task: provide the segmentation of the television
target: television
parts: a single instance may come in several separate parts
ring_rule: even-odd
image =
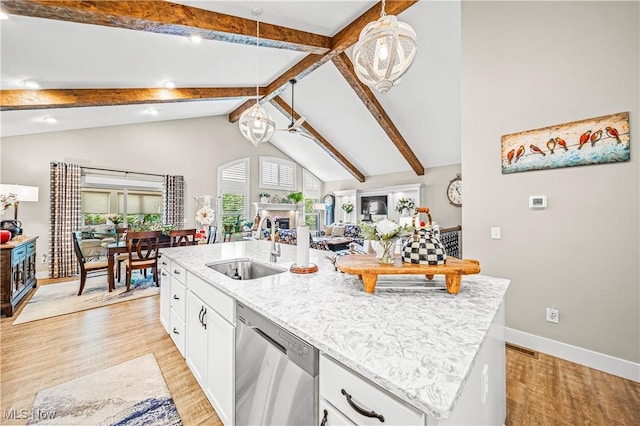
[[[371,221],[376,216],[386,216],[388,213],[387,202],[387,198],[386,194],[381,196],[365,196],[361,197],[361,213],[363,217],[362,221]]]

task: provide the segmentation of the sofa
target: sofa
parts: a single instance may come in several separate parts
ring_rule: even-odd
[[[316,249],[334,251],[340,251],[348,248],[349,244],[354,243],[361,246],[363,245],[363,240],[359,226],[355,224],[334,224],[326,226],[325,231],[320,233],[320,235],[315,237],[311,236],[310,247]],[[285,244],[297,245],[297,233],[295,229],[278,229],[276,232],[276,241]],[[263,234],[264,238],[269,238],[269,229],[263,229]]]

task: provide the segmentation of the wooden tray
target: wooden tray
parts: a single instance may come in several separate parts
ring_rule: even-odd
[[[435,274],[444,274],[448,293],[458,294],[462,275],[472,274],[476,274],[480,272],[480,266],[478,260],[468,259],[463,260],[451,257],[447,257],[445,265],[420,265],[403,262],[400,267],[389,264],[380,264],[374,255],[345,255],[338,258],[335,264],[336,268],[343,272],[351,274],[356,274],[363,282],[366,293],[374,293],[378,275],[422,274],[428,279],[432,279]]]

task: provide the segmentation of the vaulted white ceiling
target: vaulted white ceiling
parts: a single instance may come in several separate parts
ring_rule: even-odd
[[[265,87],[307,55],[302,52],[207,40],[195,45],[187,37],[38,18],[10,15],[8,20],[0,20],[1,90],[24,90],[23,80],[38,80],[42,89],[122,88],[160,87],[169,79],[179,87],[253,87],[256,82],[256,62],[258,66],[260,86]],[[415,62],[399,84],[386,94],[374,94],[424,168],[460,163],[460,4],[456,1],[422,1],[399,14],[399,19],[410,24],[417,33],[419,46]],[[407,171],[412,168],[333,63],[329,61],[300,80],[295,89],[295,110],[365,176]],[[229,114],[246,101],[246,98],[153,104],[1,111],[2,137],[47,132]],[[251,19],[251,9],[257,6],[264,8],[260,21],[332,37],[376,3],[367,1],[176,1],[185,5]],[[350,178],[351,174],[313,141],[298,135],[276,132],[270,142],[323,180],[328,181]],[[268,110],[280,128],[285,128],[291,119],[267,103]],[[289,105],[292,97],[289,89],[280,95]],[[54,124],[44,122],[43,117],[55,117],[58,121]],[[157,110],[158,115],[149,115],[150,108]]]

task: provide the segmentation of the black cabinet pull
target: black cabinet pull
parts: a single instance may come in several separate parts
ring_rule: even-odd
[[[207,309],[205,308],[204,307],[204,312],[202,318],[202,324],[205,330],[207,329],[206,317],[207,313]]]
[[[176,334],[180,335],[178,334],[180,334],[174,326],[173,331],[173,333]]]
[[[174,274],[178,275],[181,273],[177,270],[174,270]]]
[[[174,293],[173,298],[173,299],[178,300],[180,300],[180,298],[176,295]]]
[[[325,426],[327,422],[328,411],[325,408],[323,411],[323,416],[322,420],[320,424],[320,426]]]
[[[347,401],[352,408],[358,413],[366,417],[377,418],[380,422],[384,422],[385,420],[383,415],[375,413],[375,411],[368,411],[356,405],[352,400],[352,396],[343,389],[341,389],[341,393],[346,397]]]
[[[167,275],[163,270],[161,274],[161,275],[166,277]]]
[[[203,322],[203,316],[204,306],[201,306],[201,309],[199,315],[199,321],[201,324],[202,326]]]

